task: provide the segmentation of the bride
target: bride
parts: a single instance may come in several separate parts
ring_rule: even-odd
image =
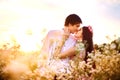
[[[70,73],[70,69],[71,69],[69,62],[72,56],[73,57],[77,55],[79,56],[79,60],[80,58],[83,62],[83,60],[87,62],[87,56],[89,52],[90,54],[93,49],[93,42],[92,38],[93,36],[92,27],[90,26],[85,26],[81,28],[80,28],[77,33],[73,36],[74,35],[69,35],[69,37],[65,42],[63,46],[59,46],[59,49],[62,51],[60,52],[54,57],[54,55],[57,53],[52,52],[55,54],[51,54],[49,61],[50,61],[49,64],[51,67],[52,69],[52,66],[54,71],[55,69],[56,73]],[[55,51],[58,49],[56,48],[55,48],[50,51]]]
[[[69,61],[72,59],[70,58],[78,54],[80,59],[83,60],[87,61],[86,58],[87,58],[86,55],[87,57],[87,52],[91,52],[93,49],[92,35],[92,31],[89,29],[92,27],[82,27],[74,36],[71,34],[67,33],[66,28],[63,29],[65,30],[61,30],[61,34],[59,34],[59,31],[51,31],[47,34],[49,34],[47,37],[49,38],[45,38],[49,41],[49,46],[50,44],[48,51],[46,50],[48,49],[44,50],[50,54],[46,55],[48,56],[46,62],[47,64],[46,65],[49,69],[50,71],[56,73],[54,74],[59,76],[59,74],[70,74],[71,72],[71,67]],[[86,40],[88,44],[87,49],[84,43],[82,42],[85,40]],[[50,36],[54,34],[58,36],[52,36],[52,37]]]

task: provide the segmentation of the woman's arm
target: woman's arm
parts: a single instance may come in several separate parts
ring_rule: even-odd
[[[43,41],[42,48],[41,49],[41,53],[46,54],[48,55],[49,51],[49,48],[52,42],[51,37],[52,35],[53,37],[53,31],[49,31],[45,37]]]

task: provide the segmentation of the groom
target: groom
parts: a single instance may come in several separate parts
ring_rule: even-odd
[[[55,39],[60,38],[61,35],[59,35],[64,33],[65,36],[66,34],[69,35],[72,33],[73,34],[78,31],[78,29],[82,23],[82,21],[80,17],[76,14],[71,14],[67,16],[65,20],[64,27],[62,31],[60,30],[53,30],[49,31],[44,41],[43,46],[41,50],[41,53],[45,54],[43,53],[48,53],[52,50],[48,49],[50,48],[51,41],[50,43],[51,40],[57,38]]]
[[[71,14],[67,16],[65,20],[64,27],[65,31],[67,28],[70,33],[76,33],[74,32],[78,31],[78,29],[80,26],[81,23],[82,25],[82,20],[81,19],[78,15],[74,14]]]

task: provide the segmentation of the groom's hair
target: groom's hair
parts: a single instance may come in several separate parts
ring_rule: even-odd
[[[82,20],[81,19],[78,15],[74,14],[71,14],[66,17],[64,26],[68,26],[69,24],[74,25],[80,23],[82,24]]]

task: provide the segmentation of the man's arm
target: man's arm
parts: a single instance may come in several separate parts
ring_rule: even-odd
[[[71,57],[77,54],[76,53],[75,47],[72,47],[67,50],[63,52],[58,55],[59,58],[62,59],[69,57]],[[80,58],[84,60],[85,56],[86,56],[85,52],[87,51],[84,50],[82,51],[80,51],[79,59]]]
[[[58,57],[62,59],[63,58],[70,57],[75,55],[75,47],[72,47],[67,50],[59,54]]]

